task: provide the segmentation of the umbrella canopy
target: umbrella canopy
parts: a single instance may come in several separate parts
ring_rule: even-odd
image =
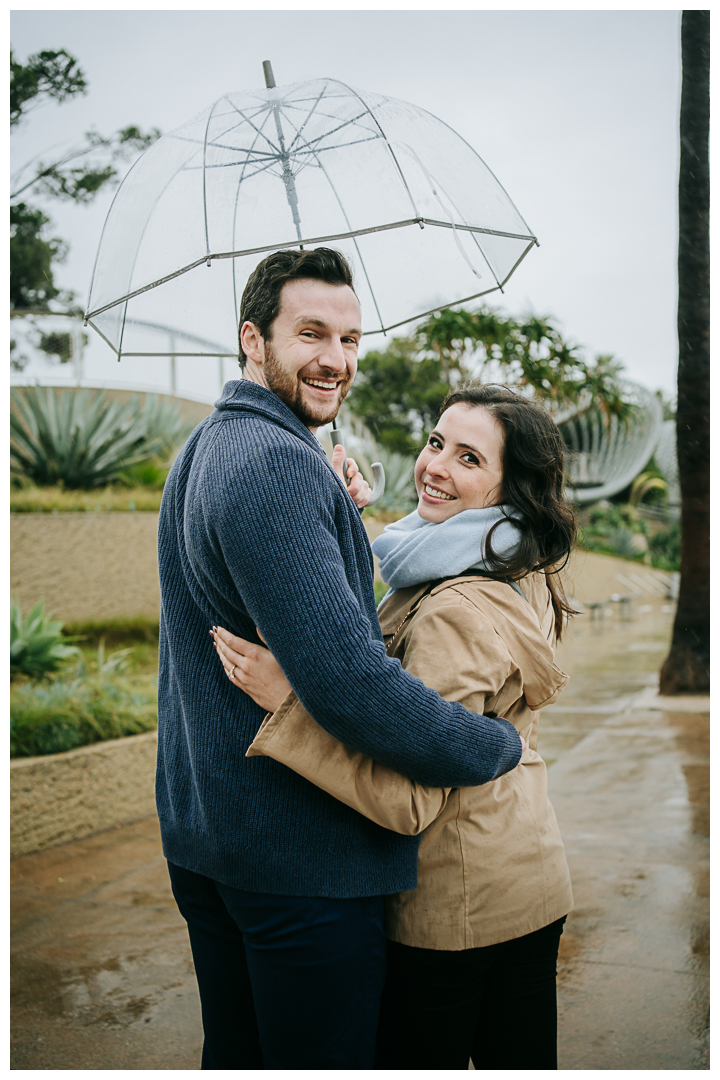
[[[226,94],[191,120],[159,139],[135,163],[119,188],[105,223],[94,268],[86,319],[119,355],[168,355],[169,350],[148,336],[143,324],[161,325],[212,343],[192,355],[238,355],[237,328],[241,296],[249,274],[266,253],[282,248],[331,244],[348,256],[353,266],[366,334],[383,333],[433,311],[500,289],[536,240],[506,192],[476,152],[452,129],[428,112],[402,101],[354,89],[337,80],[323,79],[286,86]]]

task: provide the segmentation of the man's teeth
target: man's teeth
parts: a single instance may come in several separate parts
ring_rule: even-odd
[[[325,389],[331,390],[336,388],[338,384],[336,381],[331,382],[323,381],[316,379],[307,378],[303,381],[310,385]]]
[[[449,494],[440,491],[432,487],[426,483],[425,486],[425,490],[427,494],[434,498],[439,498],[448,501],[453,500],[455,497]]]

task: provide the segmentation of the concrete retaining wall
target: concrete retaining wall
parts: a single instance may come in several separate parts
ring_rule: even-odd
[[[158,514],[153,512],[109,512],[105,513],[11,514],[11,594],[20,601],[24,614],[40,599],[45,599],[45,610],[63,622],[96,622],[125,618],[158,618],[160,601],[157,559],[157,536]],[[381,533],[384,525],[369,519],[366,525],[371,540]]]
[[[157,536],[158,514],[153,512],[111,512],[107,513],[11,514],[11,593],[20,601],[24,614],[40,599],[45,599],[45,609],[63,622],[95,621],[140,617],[155,619],[159,617],[159,589],[157,559]]]
[[[155,812],[154,783],[157,743],[157,732],[147,733],[93,745],[61,754],[12,760],[10,764],[11,820],[11,855],[16,856],[89,835],[97,831],[148,817]]]

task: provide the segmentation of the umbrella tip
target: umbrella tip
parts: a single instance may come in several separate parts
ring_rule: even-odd
[[[265,59],[262,63],[266,86],[268,88],[275,88],[276,85],[272,68],[271,62]]]

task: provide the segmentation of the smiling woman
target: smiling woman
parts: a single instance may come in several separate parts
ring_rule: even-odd
[[[417,460],[415,468],[415,481],[419,497],[418,514],[424,521],[438,523],[466,510],[496,505],[502,501],[502,456],[504,437],[502,425],[485,409],[474,408],[468,403],[460,401],[444,411]]]

